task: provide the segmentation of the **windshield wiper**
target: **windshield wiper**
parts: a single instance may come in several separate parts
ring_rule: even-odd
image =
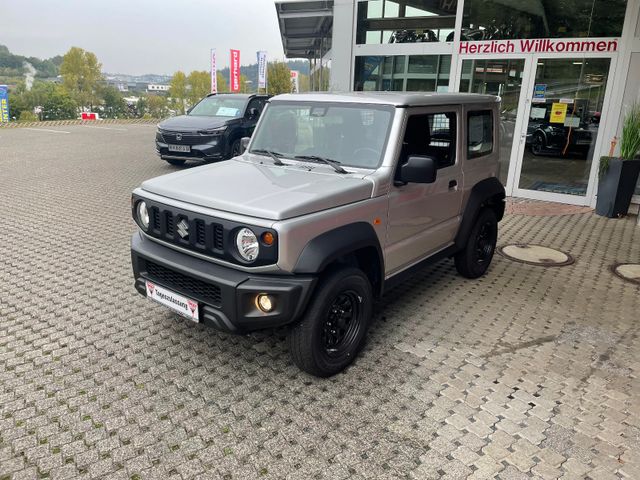
[[[316,161],[322,163],[326,164],[334,168],[335,171],[342,174],[350,173],[339,165],[341,162],[323,157],[315,155],[297,155],[293,157],[296,159]]]
[[[265,149],[254,149],[250,151],[250,153],[254,153],[262,155],[266,155],[270,156],[273,160],[274,164],[278,166],[283,166],[288,165],[281,161],[280,158],[284,156],[283,154],[269,150]]]

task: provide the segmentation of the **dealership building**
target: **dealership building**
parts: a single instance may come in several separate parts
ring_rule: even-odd
[[[599,157],[609,154],[615,137],[620,137],[623,114],[635,100],[640,102],[640,0],[340,0],[326,1],[291,0],[275,2],[285,56],[310,59],[312,75],[311,89],[341,91],[403,91],[488,93],[501,96],[501,157],[500,178],[510,196],[593,206],[596,200]],[[633,201],[640,204],[640,183]]]

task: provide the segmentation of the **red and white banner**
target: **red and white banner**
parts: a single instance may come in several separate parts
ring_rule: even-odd
[[[230,92],[240,92],[240,51],[232,49],[230,51],[231,56],[230,63]]]
[[[217,94],[217,76],[216,55],[216,51],[215,49],[211,49],[210,59],[211,67],[211,93]]]
[[[293,70],[291,70],[290,73],[291,85],[291,89],[292,93],[298,93],[299,91],[299,71]]]

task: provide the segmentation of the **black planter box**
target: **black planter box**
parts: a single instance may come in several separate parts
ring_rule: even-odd
[[[620,158],[610,158],[608,168],[605,174],[600,177],[598,185],[598,190],[596,208],[596,214],[611,218],[623,217],[627,214],[640,171],[640,160],[636,159],[632,160],[624,160]]]

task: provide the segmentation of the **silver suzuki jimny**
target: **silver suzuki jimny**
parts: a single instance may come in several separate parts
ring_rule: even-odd
[[[131,250],[136,290],[193,321],[235,333],[289,325],[288,344],[294,362],[305,372],[318,376],[333,376],[352,362],[363,345],[372,317],[375,299],[426,264],[452,256],[459,274],[474,279],[486,273],[495,251],[498,222],[503,218],[505,190],[497,178],[499,153],[499,97],[470,94],[383,93],[315,94],[278,95],[270,100],[251,139],[243,139],[243,154],[228,161],[185,170],[148,180],[132,193],[132,214],[140,229],[132,237]]]

